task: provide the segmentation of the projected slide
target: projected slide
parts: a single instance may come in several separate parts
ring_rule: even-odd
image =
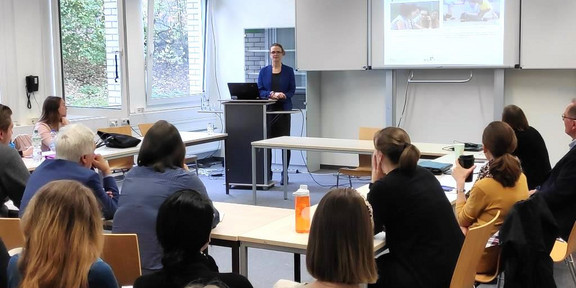
[[[439,0],[433,1],[411,0],[384,0],[384,65],[395,67],[409,66],[434,67],[468,66],[504,66],[504,15],[504,0]]]

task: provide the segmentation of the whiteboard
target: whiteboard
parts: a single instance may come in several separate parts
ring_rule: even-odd
[[[548,0],[544,1],[522,0],[520,64],[522,68],[529,69],[569,69],[576,68],[576,20],[574,13],[576,10],[576,1],[572,0]]]
[[[319,71],[340,70],[363,70],[368,64],[368,13],[367,0],[296,0],[296,66],[297,70]]]

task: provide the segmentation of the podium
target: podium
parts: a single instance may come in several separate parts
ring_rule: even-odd
[[[274,103],[274,100],[231,100],[233,101],[223,102],[226,132],[228,136],[225,146],[226,194],[229,194],[229,190],[231,186],[247,187],[252,187],[251,148],[251,142],[267,139],[267,106]],[[267,162],[272,160],[267,158],[267,154],[264,149],[260,149],[257,153],[256,158],[256,187],[263,189],[267,189],[273,186],[275,182],[268,180]]]

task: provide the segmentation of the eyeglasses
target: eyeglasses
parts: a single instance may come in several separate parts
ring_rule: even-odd
[[[270,51],[270,54],[280,54],[283,52],[281,51]]]
[[[566,115],[562,114],[562,120],[568,119],[572,120],[576,120],[576,118],[572,117],[564,116]]]

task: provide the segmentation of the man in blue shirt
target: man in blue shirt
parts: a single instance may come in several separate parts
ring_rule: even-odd
[[[44,161],[34,172],[31,176],[26,186],[20,208],[20,216],[21,218],[29,202],[34,195],[41,187],[49,182],[56,180],[75,180],[80,182],[90,188],[100,203],[102,207],[103,216],[107,219],[111,219],[116,211],[118,202],[119,192],[118,188],[114,179],[111,175],[111,170],[106,160],[100,155],[94,153],[95,148],[94,133],[87,127],[81,124],[70,124],[61,129],[56,141],[56,159],[49,159]],[[103,177],[101,182],[100,175],[91,169],[93,168],[98,169],[101,173]]]

